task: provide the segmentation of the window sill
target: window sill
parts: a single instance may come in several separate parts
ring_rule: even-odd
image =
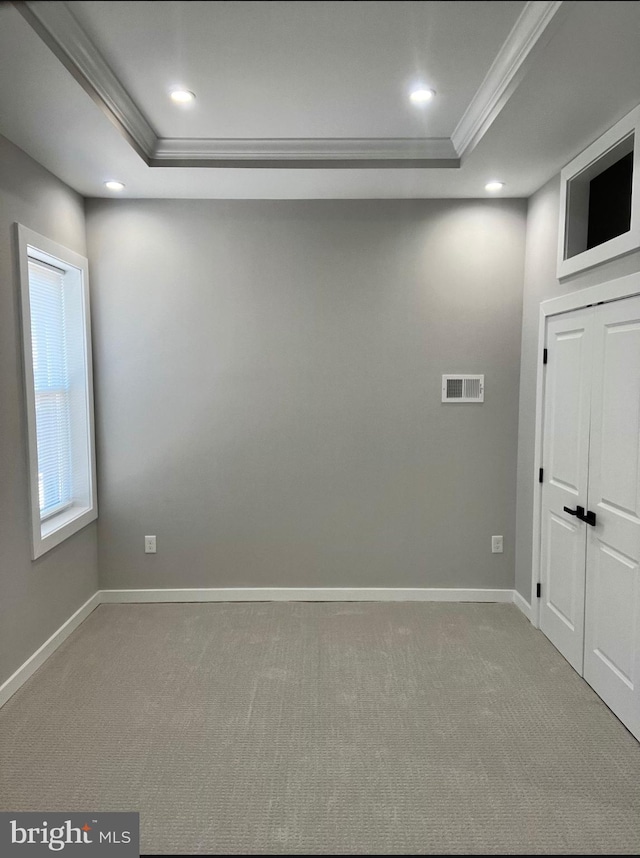
[[[40,538],[34,537],[33,558],[36,559],[80,530],[97,518],[97,508],[75,504],[40,522]]]

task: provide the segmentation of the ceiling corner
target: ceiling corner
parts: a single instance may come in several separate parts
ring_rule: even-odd
[[[518,86],[533,58],[534,52],[544,47],[563,18],[569,4],[560,0],[530,0],[525,6],[469,105],[452,134],[452,141],[459,158],[467,156],[480,141]]]
[[[50,0],[44,3],[25,0],[13,3],[17,10],[46,44],[59,60],[125,137],[134,150],[148,163],[157,146],[158,140],[157,134],[145,116],[111,69],[95,45],[73,15],[66,3],[56,0]]]

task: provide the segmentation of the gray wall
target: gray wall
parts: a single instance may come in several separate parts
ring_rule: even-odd
[[[530,602],[532,571],[531,565],[534,476],[535,399],[537,371],[537,349],[539,306],[541,301],[584,288],[640,270],[640,253],[634,253],[573,277],[560,283],[555,277],[559,219],[560,176],[556,176],[530,198],[528,208],[523,305],[518,454],[516,564],[516,589]]]
[[[98,426],[100,581],[105,588],[268,586],[513,587],[518,386],[526,202],[522,201],[160,201],[92,200],[86,204],[91,271]],[[442,405],[439,398],[442,372],[485,372],[485,405]],[[158,555],[143,555],[143,535],[157,534]],[[504,534],[505,554],[491,555],[490,535]]]
[[[96,525],[92,524],[34,562],[31,558],[25,411],[23,392],[18,280],[14,243],[14,222],[19,222],[80,253],[85,253],[85,240],[83,202],[81,198],[6,139],[0,138],[0,683],[10,675],[97,590]]]

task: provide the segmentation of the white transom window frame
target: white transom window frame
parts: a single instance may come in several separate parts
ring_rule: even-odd
[[[564,167],[561,172],[559,227],[557,258],[557,279],[562,280],[636,250],[640,247],[640,105],[638,105]],[[595,175],[613,163],[609,157],[624,141],[629,141],[629,150],[633,152],[633,163],[631,197],[631,220],[629,230],[598,245],[581,251],[572,256],[568,255],[570,209],[572,205],[572,182],[582,176],[591,179],[590,172],[596,170]],[[589,186],[587,182],[579,193],[588,202]]]
[[[20,295],[23,354],[23,372],[27,427],[29,492],[32,532],[32,556],[35,560],[96,519],[98,514],[97,499],[92,356],[90,321],[88,262],[85,257],[20,224],[16,224],[16,233]],[[82,314],[82,320],[77,329],[82,342],[77,342],[81,365],[74,374],[78,380],[74,384],[75,409],[82,409],[77,417],[82,432],[82,441],[72,453],[75,485],[82,487],[73,491],[71,501],[53,514],[41,516],[36,417],[36,398],[33,363],[29,269],[29,260],[44,263],[64,272],[65,287],[73,290]]]

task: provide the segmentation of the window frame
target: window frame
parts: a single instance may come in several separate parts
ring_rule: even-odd
[[[561,280],[634,251],[640,248],[640,104],[599,137],[561,170],[559,225],[556,274],[557,280]],[[569,241],[570,223],[575,214],[574,208],[581,209],[576,203],[576,196],[583,204],[588,200],[588,184],[581,190],[574,182],[584,176],[588,179],[592,178],[591,172],[598,176],[600,165],[603,169],[611,165],[607,160],[608,156],[633,136],[633,168],[631,190],[631,218],[629,230],[602,243],[569,256]]]
[[[16,228],[23,353],[23,374],[27,429],[27,451],[32,540],[32,558],[35,560],[96,519],[98,514],[96,472],[94,404],[88,266],[87,258],[17,223]],[[84,416],[86,432],[86,457],[82,457],[82,479],[87,486],[82,498],[77,498],[57,512],[42,518],[39,501],[36,402],[33,367],[29,273],[29,259],[44,262],[62,269],[76,281],[71,286],[80,289],[83,341],[80,345],[84,366],[84,385],[80,384],[76,388],[84,396],[85,410]]]

